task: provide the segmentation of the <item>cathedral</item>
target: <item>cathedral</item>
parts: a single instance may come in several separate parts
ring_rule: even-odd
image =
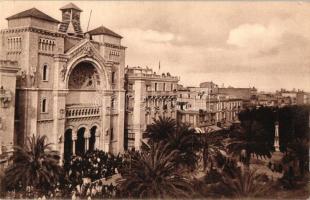
[[[74,155],[80,155],[88,150],[100,149],[107,152],[120,153],[129,147],[139,148],[146,125],[152,122],[152,118],[165,113],[170,116],[175,118],[176,90],[179,79],[168,74],[157,75],[151,70],[147,69],[145,74],[135,75],[134,70],[142,72],[140,68],[131,69],[125,66],[125,47],[121,45],[122,36],[103,26],[94,29],[83,33],[80,22],[81,9],[74,4],[70,3],[59,9],[62,13],[62,19],[59,21],[34,8],[16,14],[7,18],[9,28],[0,30],[0,136],[2,153],[11,151],[13,145],[22,145],[29,136],[41,134],[48,136],[48,142],[52,143],[54,149],[59,151],[63,157]],[[131,112],[128,108],[131,101],[133,106]],[[156,104],[156,108],[148,102]],[[140,81],[144,82],[143,87]]]

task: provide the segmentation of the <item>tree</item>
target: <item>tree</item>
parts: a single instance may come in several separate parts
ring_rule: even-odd
[[[287,144],[287,150],[285,155],[283,159],[283,161],[285,164],[295,160],[298,160],[299,164],[299,170],[302,176],[303,176],[306,170],[309,169],[309,139],[307,138],[303,138],[301,139],[299,138],[294,139],[294,140]]]
[[[28,186],[30,186],[37,190],[45,190],[51,188],[58,180],[61,173],[62,169],[59,164],[59,160],[60,158],[57,152],[50,149],[51,142],[46,144],[47,136],[34,136],[27,138],[26,143],[23,148],[18,146],[14,147],[14,152],[12,158],[11,158],[13,162],[11,166],[8,167],[5,173],[5,180],[8,187],[14,188],[21,184],[23,190]]]
[[[209,132],[204,134],[202,143],[203,153],[203,159],[204,169],[208,168],[207,167],[207,164],[210,163],[210,169],[212,169],[215,163],[213,162],[216,161],[217,163],[218,158],[222,158],[223,157],[222,152],[224,150],[224,146],[225,132],[221,131],[217,131],[215,132]]]
[[[265,135],[264,130],[258,122],[252,122],[250,123],[246,123],[246,125],[239,127],[235,127],[232,131],[232,136],[229,138],[227,148],[229,153],[230,153],[234,156],[239,156],[242,162],[246,164],[248,167],[252,155],[256,155],[258,157],[266,157],[266,156],[270,158],[271,156],[272,147],[264,135]]]
[[[196,134],[194,129],[190,128],[190,126],[183,124],[177,124],[175,120],[170,118],[163,117],[159,117],[159,119],[154,121],[154,123],[149,126],[146,131],[149,137],[149,145],[153,145],[154,143],[158,143],[163,142],[169,144],[169,148],[172,152],[172,150],[178,150],[178,159],[175,160],[179,164],[193,169],[196,165],[198,161],[198,157],[197,153],[201,147],[201,143],[197,134]]]
[[[200,149],[201,149],[202,145],[197,134],[194,129],[190,128],[188,125],[180,124],[176,129],[174,132],[170,133],[165,141],[169,144],[169,149],[174,150],[178,150],[179,154],[177,161],[176,159],[177,164],[185,166],[190,168],[193,169],[196,167],[199,157],[197,153]]]
[[[162,117],[160,115],[159,119],[155,119],[153,123],[147,127],[146,132],[148,133],[148,137],[150,140],[150,142],[159,142],[168,138],[168,135],[176,131],[176,122],[174,119],[170,118]]]
[[[192,190],[189,180],[178,173],[175,160],[178,158],[178,150],[169,150],[169,144],[162,142],[159,143],[156,143],[151,146],[149,151],[135,152],[129,152],[129,156],[131,160],[130,163],[121,173],[123,178],[119,185],[122,195],[127,198],[163,198],[184,197],[188,197]]]
[[[240,125],[236,125],[232,126],[229,132],[230,136],[227,147],[228,148],[228,152],[235,156],[239,156],[242,162],[243,162],[248,166],[252,155],[256,155],[258,157],[271,157],[271,153],[274,149],[273,148],[274,131],[275,113],[274,109],[262,107],[258,109],[247,110],[243,111],[239,114],[239,118],[241,122]]]
[[[265,175],[261,174],[258,174],[256,170],[250,169],[251,168],[240,167],[231,174],[232,173],[222,173],[222,177],[219,186],[219,191],[228,196],[237,198],[248,197],[257,197],[266,195],[266,192],[270,189],[271,185],[269,183],[268,179]]]

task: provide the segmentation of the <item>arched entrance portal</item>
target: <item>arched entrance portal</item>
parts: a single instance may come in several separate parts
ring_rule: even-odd
[[[69,130],[66,130],[64,138],[65,138],[64,141],[64,158],[65,160],[69,160],[71,157],[73,152],[72,149],[73,145],[71,144],[73,144],[72,139],[72,129],[67,129]]]
[[[85,140],[84,138],[85,128],[83,127],[79,129],[77,133],[76,149],[76,155],[80,156],[84,154],[85,152]]]
[[[89,146],[89,151],[91,151],[95,150],[96,137],[95,133],[96,134],[97,127],[95,126],[93,127],[92,127],[90,131]]]
[[[74,131],[71,131],[72,143],[66,142],[65,150],[71,148],[71,154],[79,156],[83,155],[86,152],[101,148],[99,145],[99,141],[101,141],[98,130],[101,130],[100,124],[106,117],[102,108],[110,105],[106,105],[110,102],[105,91],[109,89],[110,87],[107,77],[104,64],[92,58],[81,58],[68,63],[68,70],[65,79],[65,81],[68,92],[65,97],[65,106],[66,112],[65,127],[69,127]],[[108,95],[113,95],[109,93]]]

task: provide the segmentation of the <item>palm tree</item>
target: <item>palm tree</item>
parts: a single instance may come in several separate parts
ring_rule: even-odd
[[[177,164],[183,165],[192,169],[196,166],[198,161],[199,157],[197,153],[200,149],[201,147],[201,143],[197,134],[196,134],[194,129],[190,128],[190,126],[184,124],[180,124],[176,129],[175,131],[169,134],[167,140],[165,141],[169,144],[169,148],[172,150],[178,150],[179,154],[177,161],[176,159]]]
[[[169,150],[169,144],[165,144],[163,142],[153,144],[148,151],[136,152],[130,153],[129,157],[131,157],[131,161],[129,165],[126,165],[127,168],[122,170],[122,179],[119,186],[122,194],[128,198],[134,197],[135,198],[157,198],[188,197],[192,191],[190,183],[188,179],[179,174],[176,168],[176,163],[175,161],[178,157],[178,150]]]
[[[224,149],[224,145],[225,133],[222,131],[217,131],[215,132],[209,132],[204,134],[202,143],[203,153],[203,159],[204,169],[208,168],[207,167],[207,164],[210,163],[210,168],[212,169],[215,163],[214,162],[226,156],[224,154],[223,156]]]
[[[34,136],[27,138],[26,143],[23,148],[18,146],[14,148],[14,152],[12,158],[13,162],[11,166],[8,167],[5,173],[5,179],[7,186],[15,188],[18,185],[22,184],[22,188],[25,189],[26,186],[30,186],[37,190],[42,190],[47,189],[51,187],[56,184],[58,180],[61,173],[61,168],[59,165],[59,161],[60,157],[56,151],[51,150],[50,143],[46,144],[47,136]]]
[[[256,170],[245,167],[240,167],[242,168],[238,168],[232,173],[228,173],[224,172],[223,171],[221,180],[219,184],[219,188],[218,188],[221,193],[225,195],[237,198],[248,197],[257,197],[265,195],[271,187],[266,176],[262,174],[258,174]]]
[[[155,119],[153,123],[147,127],[146,131],[150,140],[150,142],[158,142],[168,138],[168,135],[171,133],[175,132],[176,128],[176,122],[174,119],[170,118],[162,117],[160,115],[159,119]]]

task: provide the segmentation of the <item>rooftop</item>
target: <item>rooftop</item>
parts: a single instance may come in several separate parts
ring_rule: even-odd
[[[35,8],[31,8],[31,9],[26,10],[11,16],[5,19],[7,19],[7,20],[23,18],[31,17],[48,21],[56,23],[59,23],[59,21],[51,17],[39,10]]]
[[[70,3],[60,8],[60,10],[74,9],[75,10],[82,12],[82,10],[74,4],[72,3]]]
[[[117,38],[121,38],[119,39],[123,38],[122,36],[105,27],[104,26],[100,26],[100,27],[94,29],[87,32],[88,33],[91,35],[107,35],[112,36]]]

